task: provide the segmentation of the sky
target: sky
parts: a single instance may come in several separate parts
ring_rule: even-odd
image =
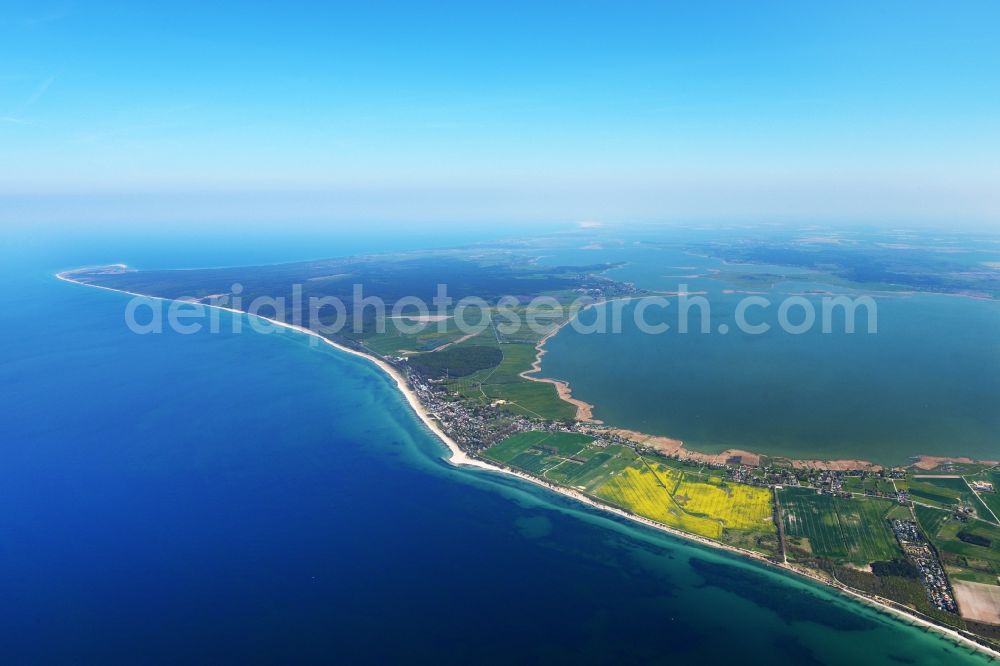
[[[306,3],[62,2],[2,0],[0,14],[0,221],[82,218],[162,219],[310,216],[335,218],[643,220],[698,219],[925,220],[1000,223],[1000,5],[996,0],[943,2],[703,2]]]

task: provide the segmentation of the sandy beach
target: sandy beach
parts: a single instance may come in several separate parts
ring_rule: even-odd
[[[420,420],[450,451],[446,461],[454,466],[467,466],[512,476],[570,498],[602,512],[612,514],[688,541],[712,548],[722,550],[751,559],[763,565],[798,575],[837,590],[844,594],[903,620],[936,632],[962,645],[999,658],[1000,653],[964,636],[956,631],[924,619],[894,606],[893,602],[861,594],[836,581],[825,578],[808,569],[793,564],[772,561],[761,554],[681,531],[649,519],[597,501],[571,488],[553,484],[515,469],[489,463],[468,455],[443,430],[438,422],[419,400],[407,383],[405,377],[393,367],[378,357],[334,342],[306,328],[219,305],[199,304],[204,306],[259,319],[274,325],[313,337],[338,350],[365,359],[376,366],[390,377]],[[56,274],[57,279],[70,283],[138,297],[169,302],[177,299],[157,297],[81,282],[68,277],[71,271]],[[675,446],[683,451],[683,443],[669,438],[656,438],[663,441],[665,446]],[[536,347],[542,354],[545,341],[557,332],[558,328],[542,338]],[[540,366],[540,356],[535,363]],[[115,265],[123,269],[126,265]],[[621,431],[639,435],[632,431]]]
[[[535,348],[536,353],[535,358],[530,369],[520,373],[520,377],[532,381],[547,383],[554,385],[560,398],[576,407],[576,420],[581,422],[597,424],[603,423],[602,421],[593,417],[593,405],[572,396],[572,389],[568,382],[557,379],[533,376],[541,371],[542,358],[548,352],[545,348],[547,341],[557,334],[560,330],[574,321],[583,312],[597,305],[604,305],[615,302],[619,302],[632,300],[637,297],[627,296],[586,304],[570,317],[547,333],[536,343]]]
[[[679,459],[714,464],[732,463],[753,466],[759,465],[763,456],[755,452],[734,448],[715,454],[704,453],[686,448],[682,440],[665,436],[653,435],[623,428],[615,428],[610,432]],[[554,385],[560,398],[576,407],[576,420],[583,423],[602,424],[602,421],[593,417],[594,405],[572,396],[572,388],[566,380],[534,376],[541,371],[542,360],[547,351],[545,347],[547,342],[586,310],[597,305],[603,305],[617,301],[629,301],[632,296],[587,304],[571,317],[554,328],[541,338],[536,345],[536,357],[530,369],[519,374],[522,378]],[[839,471],[862,469],[880,471],[882,467],[866,460],[848,459],[827,460],[807,459],[803,460],[792,460],[792,467],[804,469],[812,468]],[[678,295],[674,292],[664,292],[660,295]]]
[[[295,331],[315,338],[323,343],[341,351],[364,359],[376,365],[392,379],[411,407],[426,426],[444,443],[451,453],[448,461],[456,465],[467,465],[501,471],[497,468],[477,459],[471,458],[443,431],[438,423],[426,409],[410,388],[405,379],[397,370],[380,358],[334,342],[304,327],[249,313],[220,305],[199,303],[199,305],[263,320],[272,325]],[[80,282],[71,278],[65,272],[55,275],[59,279],[71,283],[139,297],[168,302],[176,299],[156,297]]]
[[[553,484],[514,469],[489,465],[484,466],[490,469],[512,475],[526,481],[571,498],[600,511],[612,514],[688,541],[712,548],[726,551],[755,561],[765,566],[793,574],[838,591],[854,599],[903,621],[935,632],[963,646],[980,651],[993,657],[1000,657],[1000,653],[951,629],[910,613],[889,600],[864,595],[835,580],[821,576],[809,569],[790,563],[773,561],[759,553],[729,545],[675,529],[649,519],[597,501],[573,489]]]
[[[536,353],[535,358],[530,369],[520,373],[520,377],[532,381],[551,384],[555,386],[560,399],[576,407],[576,414],[575,419],[578,421],[598,424],[602,421],[593,418],[593,405],[573,397],[570,385],[562,380],[532,376],[541,371],[542,359],[546,352],[545,343],[565,326],[572,322],[579,313],[591,307],[596,304],[588,304],[580,309],[576,314],[554,328],[541,338],[535,346]]]
[[[831,460],[809,459],[791,459],[792,467],[798,469],[823,469],[837,471],[843,471],[863,469],[873,472],[881,471],[883,467],[869,461],[858,459],[837,459]]]
[[[760,455],[740,449],[729,449],[717,454],[708,454],[686,449],[684,443],[680,440],[663,436],[655,436],[631,430],[620,428],[609,430],[614,435],[628,439],[655,450],[669,457],[675,457],[682,460],[687,460],[712,464],[738,464],[753,466],[760,464]]]
[[[987,460],[983,461],[977,461],[967,457],[943,457],[937,456],[921,455],[913,466],[922,470],[931,470],[946,462],[962,464],[975,464],[1000,465],[1000,462]]]

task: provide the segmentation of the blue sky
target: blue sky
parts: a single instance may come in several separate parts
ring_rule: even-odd
[[[1000,2],[937,2],[377,3],[54,3],[5,1],[0,17],[0,200],[0,215],[62,215],[69,200],[81,215],[137,215],[155,200],[156,215],[325,215],[337,217],[641,219],[772,217],[997,221],[1000,205]]]

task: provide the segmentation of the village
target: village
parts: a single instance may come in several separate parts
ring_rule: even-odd
[[[516,434],[541,431],[582,434],[594,438],[594,447],[621,446],[631,448],[637,455],[652,457],[665,455],[600,424],[566,421],[542,420],[512,413],[501,404],[471,401],[453,394],[438,380],[426,377],[410,368],[404,359],[391,359],[392,363],[405,375],[410,387],[428,411],[454,441],[471,456],[482,456],[486,450]],[[698,462],[698,469],[715,470],[728,481],[773,489],[790,488],[812,488],[817,494],[846,499],[867,497],[893,501],[913,511],[915,503],[907,491],[907,471],[903,468],[840,470],[797,467],[770,463],[754,466],[735,461],[724,462]],[[897,519],[888,522],[906,558],[914,568],[932,606],[941,611],[958,616],[959,611],[954,592],[937,551],[924,534],[916,519]],[[979,519],[971,503],[963,502],[952,507],[951,519],[961,522]],[[976,482],[971,488],[974,492],[989,493],[995,490],[990,482]]]
[[[937,555],[921,533],[915,521],[894,519],[892,523],[893,531],[908,560],[914,565],[933,605],[939,609],[951,613],[957,613],[958,609],[955,598],[947,577]]]

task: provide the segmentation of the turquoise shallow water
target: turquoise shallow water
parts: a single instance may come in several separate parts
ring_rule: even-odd
[[[4,663],[432,662],[725,663],[854,663],[971,664],[985,661],[945,641],[805,582],[608,517],[516,480],[449,467],[441,461],[443,447],[427,433],[386,378],[361,360],[311,345],[297,335],[133,335],[123,326],[123,296],[54,281],[53,271],[77,264],[125,261],[142,265],[210,265],[315,257],[316,239],[289,240],[266,253],[258,241],[212,247],[200,235],[137,239],[80,234],[42,239],[35,236],[5,247],[0,403],[4,406],[0,469],[0,657]],[[370,252],[384,240],[357,238],[324,248]]]

